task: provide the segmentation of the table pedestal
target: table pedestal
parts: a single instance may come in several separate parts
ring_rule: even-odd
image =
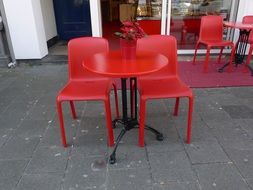
[[[137,82],[136,78],[132,77],[131,79],[130,77],[130,97],[131,113],[131,117],[128,117],[127,98],[127,90],[126,83],[127,79],[125,78],[121,78],[122,98],[122,109],[123,115],[122,119],[115,119],[113,122],[113,126],[116,127],[117,123],[123,124],[123,128],[120,133],[116,140],[116,142],[112,153],[110,156],[110,161],[109,159],[110,164],[114,164],[116,161],[116,151],[119,144],[119,143],[127,131],[128,131],[134,128],[138,128],[139,124],[137,117]],[[156,139],[160,141],[164,140],[163,139],[163,134],[151,127],[146,125],[145,129],[150,131],[154,133],[156,135]]]
[[[238,41],[236,45],[236,50],[234,60],[233,62],[236,67],[240,64],[243,64],[244,62],[245,54],[247,47],[249,36],[249,35],[251,31],[252,30],[248,30],[242,29],[241,28]],[[223,72],[225,68],[230,64],[228,63],[222,66],[222,67],[218,69],[218,72]],[[252,77],[253,75],[253,70],[248,64],[247,66],[251,72]]]

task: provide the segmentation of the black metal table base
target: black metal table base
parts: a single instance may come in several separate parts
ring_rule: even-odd
[[[240,30],[239,38],[236,46],[236,50],[233,64],[234,64],[236,68],[239,65],[244,64],[245,52],[246,52],[247,46],[249,35],[251,30]],[[227,66],[229,66],[229,62],[228,62],[220,68],[219,67],[218,72],[222,73]],[[248,64],[247,66],[251,73],[251,76],[253,76],[253,70]]]
[[[122,98],[122,119],[115,119],[113,122],[113,126],[116,127],[117,123],[119,123],[123,125],[123,127],[118,137],[117,137],[115,145],[113,151],[110,156],[110,161],[109,159],[110,164],[114,164],[116,161],[116,151],[118,147],[119,143],[127,131],[139,127],[139,123],[137,119],[137,80],[135,77],[131,77],[133,78],[130,78],[130,95],[131,117],[128,117],[127,100],[127,90],[126,83],[127,79],[125,78],[121,78]],[[154,133],[156,135],[156,139],[160,141],[164,140],[163,139],[163,134],[153,128],[149,126],[145,125],[145,129],[150,131]]]
[[[219,67],[218,72],[222,73],[227,66],[229,66],[230,63],[229,62],[225,64],[220,68]],[[252,77],[253,75],[253,69],[248,65],[245,66],[249,69],[249,70],[251,74]],[[241,64],[243,63],[237,63],[235,62],[233,63],[235,66],[236,67]]]
[[[116,151],[121,140],[126,133],[128,131],[132,129],[137,129],[139,125],[139,123],[137,119],[128,118],[127,122],[125,122],[121,119],[115,119],[113,122],[114,129],[116,127],[117,123],[119,123],[123,125],[123,127],[121,131],[116,140],[114,148],[110,156],[109,160],[110,164],[114,164],[116,161]],[[150,131],[156,135],[156,139],[159,141],[163,141],[163,134],[158,131],[155,129],[147,125],[145,125],[145,129]]]

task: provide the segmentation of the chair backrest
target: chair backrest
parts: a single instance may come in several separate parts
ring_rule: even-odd
[[[154,52],[159,53],[164,55],[168,58],[169,62],[168,66],[163,69],[158,73],[164,72],[164,74],[173,75],[177,74],[177,42],[175,38],[175,37],[167,35],[149,35],[149,36],[137,40],[137,50],[142,50]]]
[[[242,22],[242,23],[249,24],[253,24],[253,15],[247,15],[249,16],[244,16]],[[253,30],[251,30],[249,38],[249,43],[252,44],[253,44]]]
[[[223,20],[222,16],[212,15],[207,15],[209,16],[204,16],[201,18],[200,31],[199,36],[199,40],[210,41],[222,41],[223,39]]]
[[[73,79],[92,78],[97,75],[83,68],[82,63],[86,59],[94,54],[99,53],[107,52],[109,51],[109,47],[108,42],[106,39],[98,37],[82,37],[80,38],[76,38],[69,41],[68,46],[68,53],[69,73],[69,80]]]

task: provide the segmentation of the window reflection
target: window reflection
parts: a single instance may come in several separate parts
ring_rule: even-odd
[[[236,3],[235,0],[179,0],[172,0],[171,5],[172,9],[171,12],[171,17],[170,34],[175,36],[178,41],[178,49],[194,49],[195,44],[198,38],[200,25],[200,21],[202,16],[207,15],[219,15],[223,16],[224,20],[229,20],[231,12],[232,3]]]

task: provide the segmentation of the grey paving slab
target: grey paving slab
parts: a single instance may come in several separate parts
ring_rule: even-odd
[[[61,141],[61,137],[60,128],[58,122],[58,118],[55,124],[57,125],[51,125],[47,128],[43,137],[41,141],[40,145],[45,146],[62,146]],[[78,124],[78,122],[74,120],[65,120],[65,132],[67,143],[70,146],[72,146],[75,138],[76,131]],[[50,120],[47,122],[55,122],[51,120]]]
[[[236,97],[236,96],[232,94],[228,94],[227,91],[217,91],[216,89],[215,93],[211,94],[208,94],[210,99],[213,100],[211,101],[216,103],[214,104],[220,105],[218,104],[222,103],[222,105],[238,105],[241,103],[238,101],[238,97]]]
[[[108,175],[107,188],[113,190],[113,189],[118,190],[118,189],[123,190],[129,190],[127,189],[136,190],[152,190],[152,180],[150,172],[148,168],[143,168],[141,169],[136,169],[118,170],[114,170],[110,171]]]
[[[12,134],[12,130],[7,129],[3,128],[2,130],[0,127],[0,147],[10,138]]]
[[[243,177],[246,178],[253,178],[253,150],[245,150],[233,148],[226,148],[226,151],[230,159],[231,159],[238,169]]]
[[[38,137],[29,137],[25,138],[17,136],[12,136],[12,137],[8,139],[8,140],[0,149],[0,159],[20,159],[31,158],[40,140],[40,138]]]
[[[55,100],[57,93],[67,81],[68,73],[67,65],[55,65],[48,63],[40,66],[24,65],[11,70],[0,69],[0,167],[3,172],[8,171],[7,175],[1,174],[0,182],[6,181],[2,189],[37,189],[69,189],[141,189],[172,190],[199,189],[252,189],[252,158],[253,145],[252,141],[253,133],[252,127],[253,121],[251,111],[253,106],[252,87],[199,89],[193,89],[195,96],[195,100],[192,125],[192,145],[185,144],[185,138],[187,122],[188,102],[186,98],[180,99],[180,108],[178,117],[173,116],[175,99],[153,100],[147,103],[146,123],[163,133],[165,138],[162,142],[157,141],[152,133],[145,131],[145,148],[138,147],[138,130],[134,129],[128,132],[121,141],[116,154],[117,161],[115,165],[108,164],[108,158],[113,149],[107,147],[107,132],[103,102],[96,101],[80,102],[75,103],[78,116],[77,120],[72,119],[68,102],[63,104],[64,118],[68,147],[63,149],[61,142],[58,118],[56,110]],[[113,119],[115,117],[113,92],[110,94]],[[123,126],[119,125],[114,131],[115,139]],[[118,93],[121,113],[121,93],[119,89]],[[16,159],[25,159],[23,166],[20,162]],[[237,107],[250,109],[241,111]]]
[[[249,187],[245,182],[242,177],[233,164],[201,164],[199,165],[194,165],[193,167],[197,173],[199,180],[200,185],[203,189],[207,190],[212,189],[224,190],[225,189],[236,190],[240,189],[241,190],[249,190]]]
[[[7,126],[7,127],[11,126],[13,128],[17,128],[22,121],[26,118],[27,114],[27,113],[29,109],[17,108],[16,110],[15,105],[11,105],[5,112],[1,114],[0,119],[1,124],[2,122],[2,126]]]
[[[6,190],[13,189],[17,185],[28,162],[28,160],[1,160],[0,163],[0,169],[1,167],[0,174],[0,189]]]
[[[246,179],[246,180],[249,185],[252,190],[253,188],[253,179]]]
[[[192,123],[192,142],[201,142],[213,140],[215,139],[215,136],[212,134],[210,129],[204,120],[200,119],[196,120],[195,118]],[[182,140],[186,138],[187,128],[187,121],[185,120],[176,119],[175,122],[175,127],[176,127],[179,134]]]
[[[253,97],[249,98],[240,100],[241,104],[244,105],[251,107],[253,106]]]
[[[47,120],[27,120],[27,119],[23,121],[18,128],[14,131],[14,135],[16,135],[24,138],[39,137],[41,138],[44,135],[45,131],[50,124],[49,124]]]
[[[120,144],[116,153],[116,163],[113,165],[108,165],[108,169],[109,171],[113,170],[128,169],[147,168],[149,167],[149,162],[147,156],[147,154],[145,148],[141,148],[136,145],[128,145],[127,143],[125,144]],[[111,148],[109,151],[109,154],[111,154],[112,150]]]
[[[16,190],[46,190],[44,189],[51,190],[60,190],[60,188],[63,176],[62,174],[52,173],[49,173],[45,174],[28,174],[23,175],[18,184],[16,188]]]
[[[41,146],[36,149],[32,158],[27,167],[25,172],[28,174],[46,173],[53,172],[63,173],[65,171],[69,154],[70,149],[62,148],[64,147],[51,146],[47,147],[43,146]]]
[[[225,111],[223,109],[221,106],[215,107],[214,107],[210,105],[210,107],[207,107],[205,111],[199,113],[202,119],[206,121],[207,123],[211,123],[216,121],[231,120],[231,118],[229,114]]]
[[[194,181],[197,179],[196,175],[192,169],[190,161],[184,151],[179,151],[181,152],[174,152],[162,153],[154,155],[149,155],[149,161],[151,168],[152,175],[156,183],[161,184],[159,183],[167,184],[172,181],[185,182],[189,182]]]
[[[54,105],[52,106],[41,105],[37,105],[35,106],[30,110],[29,111],[27,118],[27,119],[31,119],[36,120],[34,119],[41,120],[49,120],[53,119],[54,116],[56,112],[56,109]]]
[[[231,118],[235,119],[246,118],[253,118],[253,109],[247,106],[243,105],[225,105],[227,106],[222,106],[223,109],[229,114]]]
[[[160,100],[154,100],[156,99],[147,101],[146,106],[147,110],[146,108],[146,114],[147,118],[152,115],[152,116],[156,116],[167,115],[167,114],[166,110],[169,109],[169,108],[174,106],[174,104],[170,104],[170,106],[165,105],[165,103],[164,102]]]
[[[1,98],[0,103],[0,113],[3,113],[10,105],[15,98],[14,96],[5,96],[1,94],[1,91],[0,94]]]
[[[242,129],[242,127],[235,122],[234,122],[231,120],[225,120],[223,121],[217,121],[213,122],[210,124],[208,124],[208,128],[209,126],[211,133],[221,142],[230,141],[239,142],[237,141],[242,141],[246,139],[250,139],[246,131]]]
[[[237,97],[238,97],[243,99],[252,98],[252,94],[253,92],[252,88],[244,87],[233,87],[235,88],[230,88],[229,91],[231,93]]]
[[[104,157],[85,157],[81,154],[75,154],[70,157],[70,159],[68,163],[67,169],[65,173],[65,177],[63,182],[62,187],[63,190],[76,189],[105,189],[106,185],[107,173],[106,175],[107,167],[106,161]]]
[[[100,117],[96,118],[92,117],[84,116],[81,121],[80,126],[78,129],[77,135],[85,133],[85,134],[89,135],[104,134],[106,137],[107,132],[106,119],[104,117]]]
[[[107,138],[106,134],[98,134],[92,135],[94,134],[84,133],[86,132],[85,130],[82,134],[78,134],[73,143],[73,150],[72,154],[74,154],[74,152],[78,152],[83,154],[85,156],[106,156],[108,152],[107,139]]]
[[[243,130],[245,130],[252,140],[253,138],[253,126],[252,128],[253,124],[253,119],[242,119],[244,120],[240,120],[237,122],[239,123],[237,124],[241,126]]]
[[[229,162],[230,160],[225,153],[219,143],[215,140],[210,141],[206,140],[208,141],[197,141],[193,142],[189,145],[185,144],[186,149],[186,153],[187,152],[192,163],[192,164],[205,163],[225,162]]]
[[[166,126],[155,127],[158,125],[156,124],[163,125],[164,123],[164,119],[159,117],[150,117],[149,120],[153,122],[149,122],[151,127],[152,126],[153,127],[163,134],[164,138],[164,140],[162,141],[158,141],[153,133],[147,130],[145,130],[145,143],[147,150],[149,154],[153,154],[165,152],[176,151],[182,151],[184,148],[183,143],[179,137],[176,128],[172,125],[168,124],[168,126],[164,125]]]
[[[86,103],[86,107],[84,115],[84,117],[96,117],[94,118],[100,117],[104,117],[105,113],[104,109],[104,105],[103,101],[87,101]]]
[[[156,190],[200,190],[201,188],[199,184],[198,185],[198,181],[190,182],[178,182],[174,181],[176,182],[171,181],[173,182],[169,182],[166,184],[162,183],[158,184],[154,184],[153,189]]]

